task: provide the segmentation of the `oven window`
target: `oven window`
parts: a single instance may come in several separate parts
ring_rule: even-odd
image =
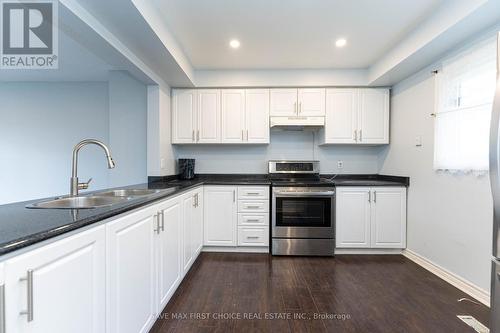
[[[287,198],[276,197],[276,226],[280,226],[287,227],[291,226],[298,227],[331,227],[331,198]]]

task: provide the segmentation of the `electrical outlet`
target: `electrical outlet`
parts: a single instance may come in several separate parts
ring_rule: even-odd
[[[415,139],[415,146],[418,147],[422,147],[423,145],[423,143],[422,136],[416,136]]]
[[[338,160],[337,163],[337,168],[339,169],[343,169],[344,165],[344,162],[342,160]]]

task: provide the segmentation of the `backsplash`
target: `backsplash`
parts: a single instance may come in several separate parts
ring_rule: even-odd
[[[321,173],[340,173],[363,174],[378,173],[378,157],[381,147],[345,146],[317,146],[317,132],[309,131],[284,131],[272,130],[271,135],[271,144],[265,145],[175,145],[176,158],[196,158],[196,173],[267,173],[267,161],[279,159],[294,160],[320,160]],[[337,165],[338,160],[343,160],[343,168],[339,169]]]

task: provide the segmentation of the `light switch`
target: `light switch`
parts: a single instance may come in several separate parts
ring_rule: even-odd
[[[423,145],[422,136],[416,136],[415,139],[415,146],[418,147],[422,147]]]

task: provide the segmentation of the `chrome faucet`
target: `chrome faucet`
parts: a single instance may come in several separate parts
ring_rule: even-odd
[[[77,175],[78,153],[81,148],[89,144],[94,144],[99,146],[105,151],[106,159],[107,157],[108,168],[111,169],[115,167],[115,164],[111,156],[110,152],[108,148],[105,144],[98,140],[92,139],[86,139],[76,144],[73,150],[72,167],[72,174],[70,186],[70,196],[77,196],[79,191],[79,190],[88,188],[92,178],[91,178],[85,183],[79,183]]]

